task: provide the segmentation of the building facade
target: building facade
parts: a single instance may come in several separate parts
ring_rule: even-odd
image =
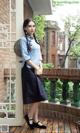
[[[57,59],[57,52],[58,40],[58,36],[59,28],[56,22],[54,21],[46,21],[45,30],[45,34],[44,41],[42,46],[42,50],[43,62],[46,63],[50,63],[54,64],[54,65],[56,68],[58,64]]]

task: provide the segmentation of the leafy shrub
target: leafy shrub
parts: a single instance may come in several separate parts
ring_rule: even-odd
[[[50,63],[44,63],[43,66],[44,69],[50,69],[54,68],[54,64]]]
[[[57,101],[61,101],[62,99],[62,84],[63,84],[59,78],[56,83],[56,97]]]
[[[47,79],[44,80],[45,90],[46,91],[48,98],[48,100],[51,101],[51,97],[50,93],[51,87],[51,81]]]

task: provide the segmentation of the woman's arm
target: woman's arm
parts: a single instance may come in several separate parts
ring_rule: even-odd
[[[28,60],[26,61],[28,65],[32,66],[35,70],[38,70],[40,67],[32,62],[31,60]]]
[[[30,60],[28,60],[27,63],[28,64],[34,68],[35,70],[35,74],[40,75],[42,74],[42,68],[39,66],[38,66],[35,64]]]

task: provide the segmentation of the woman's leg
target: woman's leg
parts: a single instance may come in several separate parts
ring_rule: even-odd
[[[39,128],[46,129],[46,126],[39,122],[38,117],[38,110],[39,102],[35,103],[34,103],[29,106],[31,106],[29,112],[27,117],[26,115],[27,122],[29,126],[33,129],[34,128]]]
[[[36,119],[37,122],[38,120],[38,103],[33,103],[29,105],[30,107],[30,109],[27,115],[26,113],[24,117],[27,123],[30,128],[30,129],[34,129],[35,128],[34,125],[34,120]]]
[[[31,118],[35,120],[33,121],[38,121],[38,108],[39,102],[38,102],[31,104],[30,110],[29,111],[28,116],[31,120]]]
[[[39,128],[46,129],[46,126],[44,125],[40,122],[39,123],[38,116],[38,112],[39,102],[37,103],[35,103],[34,108],[35,106],[34,110],[33,119],[34,121],[33,122],[34,128]]]
[[[39,112],[39,108],[38,110],[39,106],[39,103],[40,102],[36,103],[35,107],[36,105],[34,114],[33,118],[35,122],[38,122],[39,120],[38,116]]]

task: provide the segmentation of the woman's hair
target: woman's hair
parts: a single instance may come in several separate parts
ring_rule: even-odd
[[[25,32],[28,32],[24,29],[28,26],[29,22],[33,21],[35,23],[31,18],[28,18],[24,20],[23,25],[23,29],[26,37],[26,39],[28,34]],[[34,38],[37,43],[39,43],[37,39],[36,38],[35,34],[33,34]],[[30,46],[28,46],[28,49],[31,50]]]
[[[24,34],[26,32],[25,28],[28,26],[29,22],[34,21],[30,18],[28,18],[24,20],[23,26]]]

